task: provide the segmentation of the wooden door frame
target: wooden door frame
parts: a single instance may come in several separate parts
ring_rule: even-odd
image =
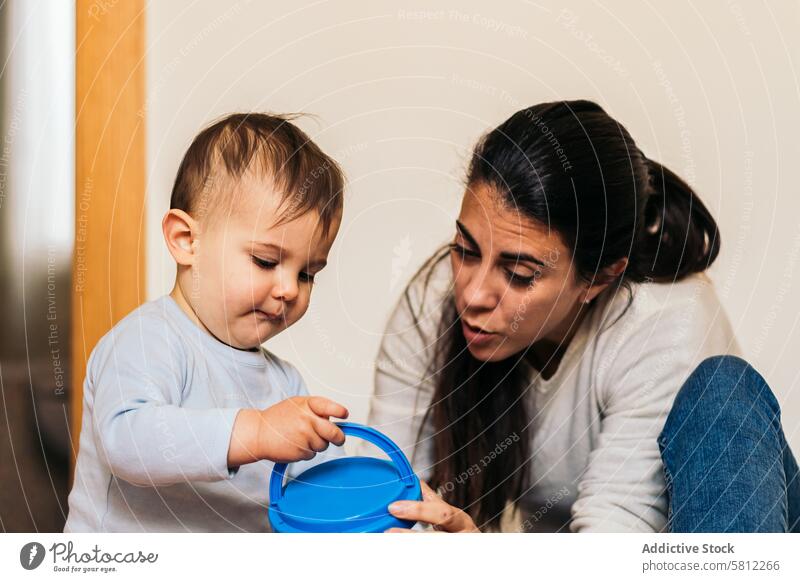
[[[82,419],[83,385],[89,355],[100,338],[118,321],[145,300],[145,90],[145,0],[76,0],[75,123],[75,162],[76,166],[75,227],[72,294],[70,427],[72,446],[70,476],[74,475]]]

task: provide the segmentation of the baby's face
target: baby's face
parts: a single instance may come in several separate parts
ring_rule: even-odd
[[[190,288],[184,291],[196,314],[208,331],[223,342],[240,349],[255,348],[299,320],[308,308],[314,276],[325,266],[330,249],[339,227],[338,219],[332,226],[327,236],[323,238],[318,213],[310,212],[278,226],[280,196],[264,181],[246,177],[237,185],[236,208],[230,215],[215,217],[196,239],[197,259],[191,269],[192,280]]]

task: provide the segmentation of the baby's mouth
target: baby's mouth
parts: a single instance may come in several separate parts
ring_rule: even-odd
[[[255,314],[257,318],[266,320],[272,323],[279,323],[283,321],[284,317],[282,313],[273,314],[269,313],[259,310],[254,310],[254,314]]]

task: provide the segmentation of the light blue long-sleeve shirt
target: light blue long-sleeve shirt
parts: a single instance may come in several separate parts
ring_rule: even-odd
[[[69,513],[64,532],[128,531],[270,531],[267,516],[269,475],[274,464],[265,460],[229,470],[227,459],[233,424],[238,411],[244,408],[264,409],[288,397],[308,394],[304,382],[295,367],[267,351],[249,352],[228,347],[196,325],[169,295],[144,304],[128,315],[101,339],[90,356],[84,388],[82,428],[74,484],[69,497]],[[293,475],[308,467],[308,462],[292,465]]]

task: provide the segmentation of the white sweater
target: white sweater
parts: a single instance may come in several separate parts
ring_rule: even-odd
[[[520,531],[635,532],[662,531],[666,526],[667,506],[663,468],[656,439],[662,429],[678,390],[698,363],[711,355],[739,354],[739,347],[710,280],[704,275],[694,275],[675,284],[635,284],[631,306],[627,290],[610,291],[598,298],[571,342],[555,374],[546,381],[530,366],[533,419],[530,489],[518,502]],[[409,284],[410,307],[402,296],[390,319],[379,351],[369,424],[391,437],[408,455],[421,478],[428,479],[432,471],[432,427],[429,422],[418,439],[420,426],[435,387],[426,373],[433,354],[443,302],[450,296],[452,277],[450,262],[447,258],[434,267],[427,289],[421,276]],[[415,326],[411,310],[419,316]]]

